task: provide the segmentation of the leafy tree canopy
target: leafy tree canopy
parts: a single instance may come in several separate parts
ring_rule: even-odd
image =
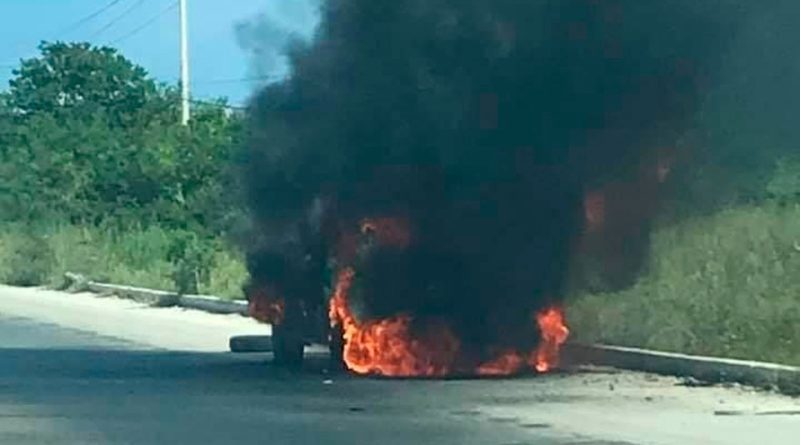
[[[147,75],[146,70],[125,58],[115,49],[82,43],[45,42],[40,45],[40,56],[22,61],[15,71],[8,91],[0,94],[0,185],[0,219],[44,219],[93,224],[110,221],[126,224],[155,223],[218,232],[223,230],[233,208],[232,199],[224,198],[232,180],[228,167],[242,130],[239,116],[227,112],[224,100],[204,103],[196,108],[190,127],[179,125],[179,96],[176,87],[160,84]]]
[[[62,119],[87,118],[101,109],[111,118],[111,123],[118,125],[132,124],[137,114],[156,105],[164,108],[168,90],[149,77],[145,69],[133,63],[112,48],[91,46],[87,43],[42,42],[39,47],[41,56],[24,60],[14,72],[15,77],[10,81],[9,106],[19,114],[45,113],[58,116]]]

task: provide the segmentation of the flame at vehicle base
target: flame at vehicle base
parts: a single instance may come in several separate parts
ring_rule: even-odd
[[[330,303],[329,315],[332,327],[340,327],[344,341],[343,359],[348,369],[357,374],[393,377],[442,377],[454,374],[470,374],[482,376],[505,376],[519,373],[528,368],[540,373],[548,372],[558,366],[559,346],[566,341],[569,331],[565,324],[562,310],[554,306],[536,314],[535,319],[542,335],[536,350],[525,353],[514,351],[503,351],[495,358],[472,369],[464,369],[460,363],[462,354],[460,341],[447,325],[439,323],[427,323],[421,327],[414,326],[414,318],[406,313],[384,319],[359,322],[348,307],[348,296],[356,272],[349,267],[340,272]]]
[[[275,291],[270,289],[258,289],[248,296],[248,314],[253,318],[261,322],[276,326],[282,324],[285,318],[286,308],[286,303],[285,298],[277,297]]]

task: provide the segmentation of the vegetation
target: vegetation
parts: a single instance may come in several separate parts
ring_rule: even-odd
[[[0,280],[5,283],[20,286],[31,286],[40,284],[48,279],[54,267],[55,259],[53,251],[46,239],[24,230],[19,230],[12,236],[3,236],[0,240],[0,252],[4,252],[0,259]]]
[[[244,274],[236,253],[226,241],[243,218],[230,194],[235,188],[230,162],[242,133],[242,118],[229,112],[223,101],[197,105],[190,127],[179,126],[179,101],[175,88],[154,82],[147,73],[111,48],[100,48],[81,43],[42,43],[40,56],[22,61],[6,93],[0,96],[0,220],[3,227],[0,246],[0,278],[9,283],[23,285],[54,284],[66,270],[87,273],[93,278],[135,285],[175,289],[184,292],[212,291],[229,296],[239,296]]]
[[[730,209],[708,216],[689,219],[656,231],[652,241],[650,270],[632,287],[619,292],[572,295],[569,312],[578,340],[651,348],[671,351],[772,361],[800,365],[800,260],[800,204],[767,204]]]

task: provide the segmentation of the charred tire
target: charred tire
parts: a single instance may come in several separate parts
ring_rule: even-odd
[[[345,370],[346,368],[344,361],[344,344],[343,331],[341,326],[337,326],[331,328],[329,346],[330,356],[330,362],[329,366],[331,370]]]
[[[302,334],[296,330],[280,326],[275,326],[273,329],[273,344],[274,364],[289,368],[299,368],[303,365],[305,343]]]

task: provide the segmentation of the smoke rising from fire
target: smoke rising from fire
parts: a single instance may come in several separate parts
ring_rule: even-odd
[[[395,2],[368,0],[330,0],[322,4],[321,23],[311,43],[291,49],[291,77],[256,94],[251,105],[248,176],[249,197],[256,225],[249,262],[254,287],[269,287],[285,301],[325,302],[332,286],[332,268],[353,267],[350,303],[360,320],[383,319],[403,313],[412,315],[411,328],[423,332],[431,322],[447,324],[478,363],[494,350],[532,350],[540,337],[531,315],[555,304],[563,293],[570,258],[592,243],[582,239],[614,240],[611,245],[638,260],[646,237],[651,203],[656,201],[677,153],[674,149],[705,88],[713,81],[718,58],[734,30],[735,2],[682,0],[668,2],[628,0],[411,0]]]

